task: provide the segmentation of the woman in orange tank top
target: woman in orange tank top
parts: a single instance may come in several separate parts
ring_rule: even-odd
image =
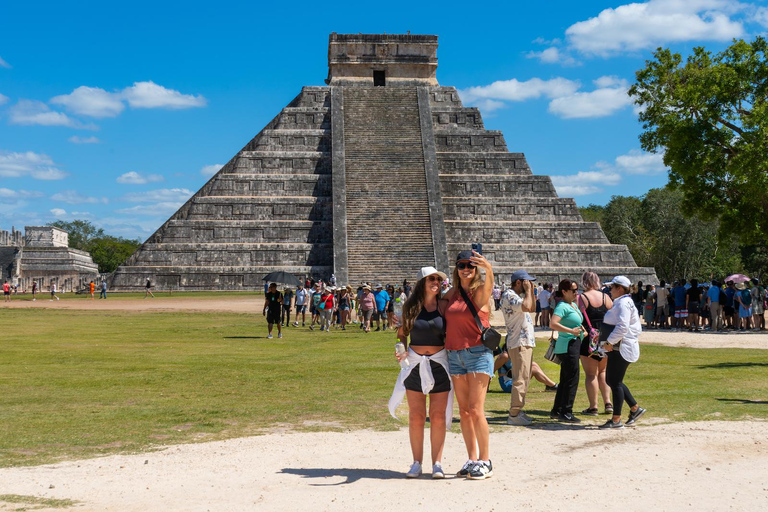
[[[494,279],[491,265],[482,255],[474,251],[463,251],[458,254],[453,274],[453,288],[447,292],[448,305],[445,313],[446,325],[446,348],[448,352],[449,368],[460,413],[461,428],[469,459],[456,475],[481,480],[493,475],[489,452],[489,428],[483,409],[488,385],[493,374],[493,352],[482,344],[481,333],[461,291],[471,300],[483,325],[488,326]],[[485,271],[484,279],[478,268]]]

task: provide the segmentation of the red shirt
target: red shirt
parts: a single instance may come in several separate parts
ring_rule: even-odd
[[[3,291],[7,293],[10,292],[10,285],[8,283],[4,283],[3,286]]]
[[[460,350],[476,346],[481,344],[481,333],[473,316],[466,304],[459,290],[457,288],[449,303],[445,312],[446,330],[445,348],[449,350]],[[489,325],[489,313],[483,310],[473,301],[479,317],[483,325]],[[471,300],[473,294],[468,294]]]

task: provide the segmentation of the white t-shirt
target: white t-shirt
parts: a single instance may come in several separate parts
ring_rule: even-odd
[[[657,303],[657,308],[664,307],[668,302],[669,291],[666,288],[658,287],[656,291]]]
[[[507,289],[502,295],[501,300],[501,308],[504,317],[507,330],[506,343],[507,349],[516,348],[520,346],[535,347],[534,325],[530,313],[522,311],[523,298],[511,289]]]
[[[549,299],[551,295],[551,293],[547,290],[545,290],[541,289],[543,290],[539,292],[538,297],[539,303],[541,308],[545,308],[549,307]]]

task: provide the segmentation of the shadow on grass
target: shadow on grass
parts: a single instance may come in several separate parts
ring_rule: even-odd
[[[726,369],[731,368],[754,367],[768,367],[768,362],[722,362],[708,365],[704,365],[696,366],[697,369]]]
[[[222,338],[227,339],[267,339],[267,337],[265,336],[225,336]]]
[[[716,400],[723,402],[733,402],[741,404],[753,404],[768,405],[768,401],[762,400],[737,399],[723,398],[717,398]]]
[[[346,480],[334,483],[314,483],[309,485],[318,486],[334,486],[350,484],[362,479],[384,480],[395,479],[404,479],[404,472],[397,472],[389,470],[379,469],[362,469],[340,468],[283,468],[280,473],[296,475],[306,478],[317,478],[344,477]]]

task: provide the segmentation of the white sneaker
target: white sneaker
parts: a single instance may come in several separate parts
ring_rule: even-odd
[[[299,325],[299,323],[298,322],[294,322],[293,325],[293,326],[298,327]]]
[[[432,472],[432,478],[435,479],[444,479],[445,475],[442,467],[440,462],[438,462],[433,465]]]
[[[271,334],[268,334],[267,338],[270,339],[274,338],[272,337],[274,336],[270,333]]]
[[[418,478],[422,473],[422,466],[420,462],[416,461],[414,461],[410,469],[406,474],[406,478]]]
[[[280,334],[279,332],[278,337],[278,338],[282,338],[283,337],[281,332]]]
[[[484,462],[478,461],[473,468],[469,471],[468,478],[474,480],[483,480],[492,476],[493,476],[493,470],[491,461],[489,460],[487,464]]]
[[[507,425],[520,426],[528,426],[532,424],[533,420],[527,416],[524,412],[520,411],[517,416],[508,416],[507,421]]]

